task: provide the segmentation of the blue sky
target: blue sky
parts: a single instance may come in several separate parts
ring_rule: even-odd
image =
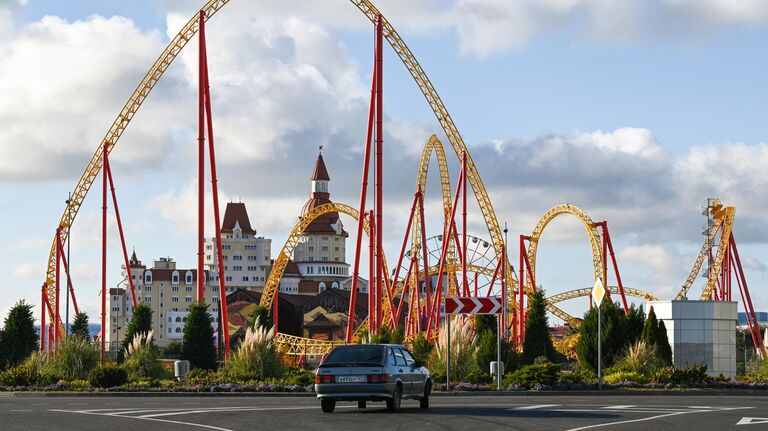
[[[609,219],[625,283],[668,297],[680,287],[700,245],[700,203],[712,194],[737,207],[736,233],[757,307],[768,309],[765,263],[768,259],[768,185],[764,173],[768,165],[765,129],[768,57],[761,55],[768,31],[768,12],[761,2],[681,1],[628,2],[612,9],[590,0],[531,2],[482,0],[426,1],[414,5],[398,0],[379,5],[399,30],[431,78],[469,145],[501,221],[509,221],[511,237],[529,232],[545,209],[566,200],[582,207],[597,220]],[[50,239],[65,199],[120,106],[169,38],[195,8],[170,2],[69,1],[0,2],[0,52],[10,53],[0,73],[7,96],[0,104],[0,145],[6,161],[0,165],[0,215],[4,231],[0,312],[22,297],[37,304]],[[260,1],[229,6],[209,23],[215,125],[221,150],[221,183],[224,199],[245,200],[258,231],[272,238],[275,256],[308,193],[308,177],[318,144],[325,144],[335,199],[355,203],[360,172],[359,141],[363,134],[370,71],[371,31],[351,5],[300,1],[292,11],[279,2]],[[187,49],[152,95],[116,149],[114,170],[130,244],[144,261],[169,254],[186,266],[192,266],[194,241],[189,230],[194,160],[194,50]],[[389,139],[387,200],[390,206],[388,254],[393,255],[402,230],[421,145],[439,127],[409,75],[390,50],[386,52],[385,87]],[[573,220],[557,220],[542,241],[538,278],[550,294],[592,284],[585,234]],[[91,315],[96,316],[98,281],[98,193],[90,194],[74,232],[73,257],[79,298]],[[113,240],[110,251],[110,282],[119,283],[118,247]],[[469,227],[481,237],[484,228],[476,216]],[[565,307],[578,314],[583,303]]]

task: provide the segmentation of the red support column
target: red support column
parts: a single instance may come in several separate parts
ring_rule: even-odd
[[[382,256],[383,250],[382,241],[383,235],[383,27],[381,14],[377,17],[376,30],[376,91],[377,95],[376,100],[376,140],[375,144],[376,160],[376,203],[375,207],[376,211],[376,290],[377,301],[376,306],[376,320],[377,326],[381,326],[382,314],[381,304],[382,302],[382,276],[388,276],[384,273]]]
[[[517,300],[518,304],[517,317],[517,325],[518,323],[517,335],[518,339],[516,340],[519,346],[522,346],[524,329],[525,313],[524,295],[525,287],[525,271],[524,260],[526,256],[525,243],[525,236],[520,234],[519,243],[518,291],[518,296]]]
[[[423,191],[420,190],[421,192],[419,200],[419,211],[421,236],[421,240],[424,275],[425,280],[424,283],[426,294],[426,311],[431,309],[432,290],[431,283],[431,279],[429,275],[429,256],[426,241],[427,240],[426,233],[426,222],[424,212],[424,200]],[[417,283],[419,287],[419,299],[421,295],[421,286],[418,275],[418,264],[416,265],[417,273]],[[421,325],[421,317],[419,323],[419,331],[421,331],[422,323]]]
[[[414,196],[407,224],[401,249],[396,266],[394,277],[391,283],[388,283],[388,299],[390,306],[390,310],[393,311],[391,318],[393,330],[397,330],[399,322],[399,316],[406,298],[406,290],[407,286],[404,285],[403,293],[401,295],[401,299],[396,312],[394,312],[393,293],[394,295],[393,289],[389,289],[389,285],[396,287],[400,272],[400,268],[402,264],[406,251],[408,238],[411,230],[415,212],[419,197],[420,191],[417,191]]]
[[[468,244],[467,239],[467,156],[466,151],[462,153],[462,171],[464,172],[461,185],[462,191],[462,247],[463,253],[462,260],[463,290],[464,296],[469,296],[469,290],[467,272],[466,268],[467,262],[467,248]]]
[[[364,148],[364,157],[358,218],[356,242],[353,269],[353,276],[350,296],[350,300],[346,333],[346,342],[350,343],[353,337],[355,320],[356,302],[360,264],[360,255],[362,247],[363,226],[366,215],[366,204],[370,163],[371,141],[373,133],[373,124],[374,120],[376,96],[375,92],[376,88],[376,68],[374,63],[372,75],[371,92],[366,137]],[[369,285],[369,296],[371,290]],[[373,231],[368,234],[373,235]]]
[[[40,324],[40,339],[39,352],[46,352],[46,306],[47,298],[46,285],[44,282],[41,289],[41,304],[40,309],[41,313]]]
[[[204,285],[205,281],[204,258],[204,174],[205,167],[204,163],[205,155],[204,145],[205,119],[205,110],[204,106],[205,102],[205,86],[203,64],[204,54],[204,34],[205,12],[201,9],[199,17],[199,84],[198,127],[198,221],[197,244],[197,291],[196,300],[200,303],[204,303]]]
[[[442,289],[447,251],[450,238],[455,222],[456,213],[461,192],[461,187],[457,186],[456,193],[454,199],[450,218],[447,225],[444,228],[437,284],[436,288],[435,299],[432,305],[432,309],[427,311],[429,312],[427,327],[427,331],[431,331],[433,324],[440,325],[440,305],[442,294]],[[463,180],[464,172],[460,172],[458,184],[460,185]],[[424,277],[428,277],[427,273]]]
[[[616,258],[615,253],[607,223],[607,220],[600,223],[602,228],[603,234],[611,260],[615,276],[617,280],[618,288],[625,314],[629,313],[629,307],[626,298],[623,285]],[[606,280],[603,281],[608,292],[607,275],[607,267],[605,271],[606,276]],[[605,262],[605,254],[603,258]]]
[[[135,309],[138,304],[133,281],[131,274],[131,269],[122,225],[116,193],[110,164],[109,163],[108,158],[105,158],[105,170],[110,187],[112,199],[116,217],[118,230],[123,254],[125,267],[127,272],[127,278],[131,295],[133,308]],[[74,291],[72,294],[74,302]]]
[[[56,256],[55,277],[55,303],[54,314],[52,319],[52,323],[54,326],[54,336],[51,343],[54,345],[54,350],[58,348],[58,343],[61,337],[60,330],[60,274],[60,270],[62,250],[60,246],[61,226],[56,228],[56,248],[55,252]]]
[[[105,351],[106,317],[106,299],[108,294],[106,285],[107,269],[107,183],[108,177],[107,173],[108,159],[108,144],[105,142],[103,146],[102,165],[102,203],[102,252],[101,295],[101,310],[100,351],[101,362],[103,365],[105,358]]]
[[[501,316],[501,323],[500,328],[502,331],[501,336],[506,338],[507,327],[506,323],[507,319],[507,276],[506,265],[507,261],[506,248],[505,244],[502,249],[501,276],[502,309]]]
[[[228,322],[228,308],[226,300],[226,290],[225,277],[223,263],[223,258],[220,215],[219,208],[217,171],[216,167],[214,135],[212,121],[212,113],[210,89],[207,61],[207,50],[206,46],[204,21],[201,21],[200,32],[201,49],[202,53],[201,68],[203,79],[204,102],[208,141],[208,146],[210,161],[210,169],[215,230],[216,252],[218,274],[219,296],[219,305],[221,312],[221,321],[218,323],[221,325],[223,340],[219,341],[224,344],[224,348],[225,358],[229,358],[230,352],[230,344]]]
[[[369,228],[369,269],[370,273],[369,278],[368,300],[369,304],[368,310],[369,336],[370,336],[376,333],[376,314],[375,310],[376,306],[376,291],[375,287],[376,281],[376,266],[374,262],[375,257],[376,231],[377,226],[376,226],[374,218],[374,211],[370,210],[368,214]]]

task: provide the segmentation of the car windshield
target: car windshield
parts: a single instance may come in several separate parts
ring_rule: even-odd
[[[334,349],[323,362],[323,366],[329,366],[347,364],[380,365],[383,363],[383,358],[384,348],[381,346],[372,346],[360,345],[358,346],[347,346]]]

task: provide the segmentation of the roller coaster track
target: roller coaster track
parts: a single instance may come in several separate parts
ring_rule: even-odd
[[[467,176],[489,231],[492,243],[499,255],[504,245],[504,239],[491,202],[477,169],[462,138],[445,105],[417,59],[391,24],[369,0],[350,0],[373,24],[381,15],[384,29],[384,36],[403,63],[426,99],[458,157],[465,153],[467,157]],[[82,203],[102,168],[102,148],[106,147],[108,154],[114,149],[123,133],[165,72],[185,46],[198,31],[198,15],[197,11],[169,43],[140,82],[115,119],[85,168],[72,193],[70,208],[64,210],[58,226],[65,228],[73,225]],[[55,293],[56,241],[54,236],[46,268],[45,287],[48,301],[54,309],[60,309]],[[206,22],[230,2],[227,0],[209,0],[201,8],[205,13]],[[63,229],[62,243],[67,240],[67,229]]]
[[[556,313],[550,307],[561,302],[582,297],[590,297],[592,289],[591,287],[562,292],[546,298],[547,308],[552,313],[566,322],[569,322],[573,328],[575,322],[580,322],[578,319],[558,308]],[[629,288],[625,286],[624,289],[625,295],[649,301],[655,301],[659,299],[654,295],[641,289]],[[608,289],[611,294],[619,294],[618,286],[608,286]]]

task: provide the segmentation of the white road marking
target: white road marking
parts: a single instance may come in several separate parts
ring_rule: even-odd
[[[742,425],[763,424],[768,424],[768,418],[743,417],[736,425]]]
[[[647,421],[668,417],[689,414],[731,410],[746,409],[750,409],[754,407],[735,407],[733,408],[725,408],[717,410],[687,410],[653,416],[644,418],[621,421],[604,423],[589,425],[570,429],[565,431],[578,431],[603,427],[617,425]]]
[[[557,407],[560,405],[554,404],[544,404],[540,405],[530,405],[518,407],[508,410],[517,411],[526,411],[531,410],[542,409],[552,407]]]
[[[17,409],[13,410],[8,410],[11,412],[30,412],[33,410],[25,409]]]
[[[611,410],[616,409],[620,410],[633,408],[638,406],[635,405],[616,405],[612,406],[606,406],[602,408]]]

